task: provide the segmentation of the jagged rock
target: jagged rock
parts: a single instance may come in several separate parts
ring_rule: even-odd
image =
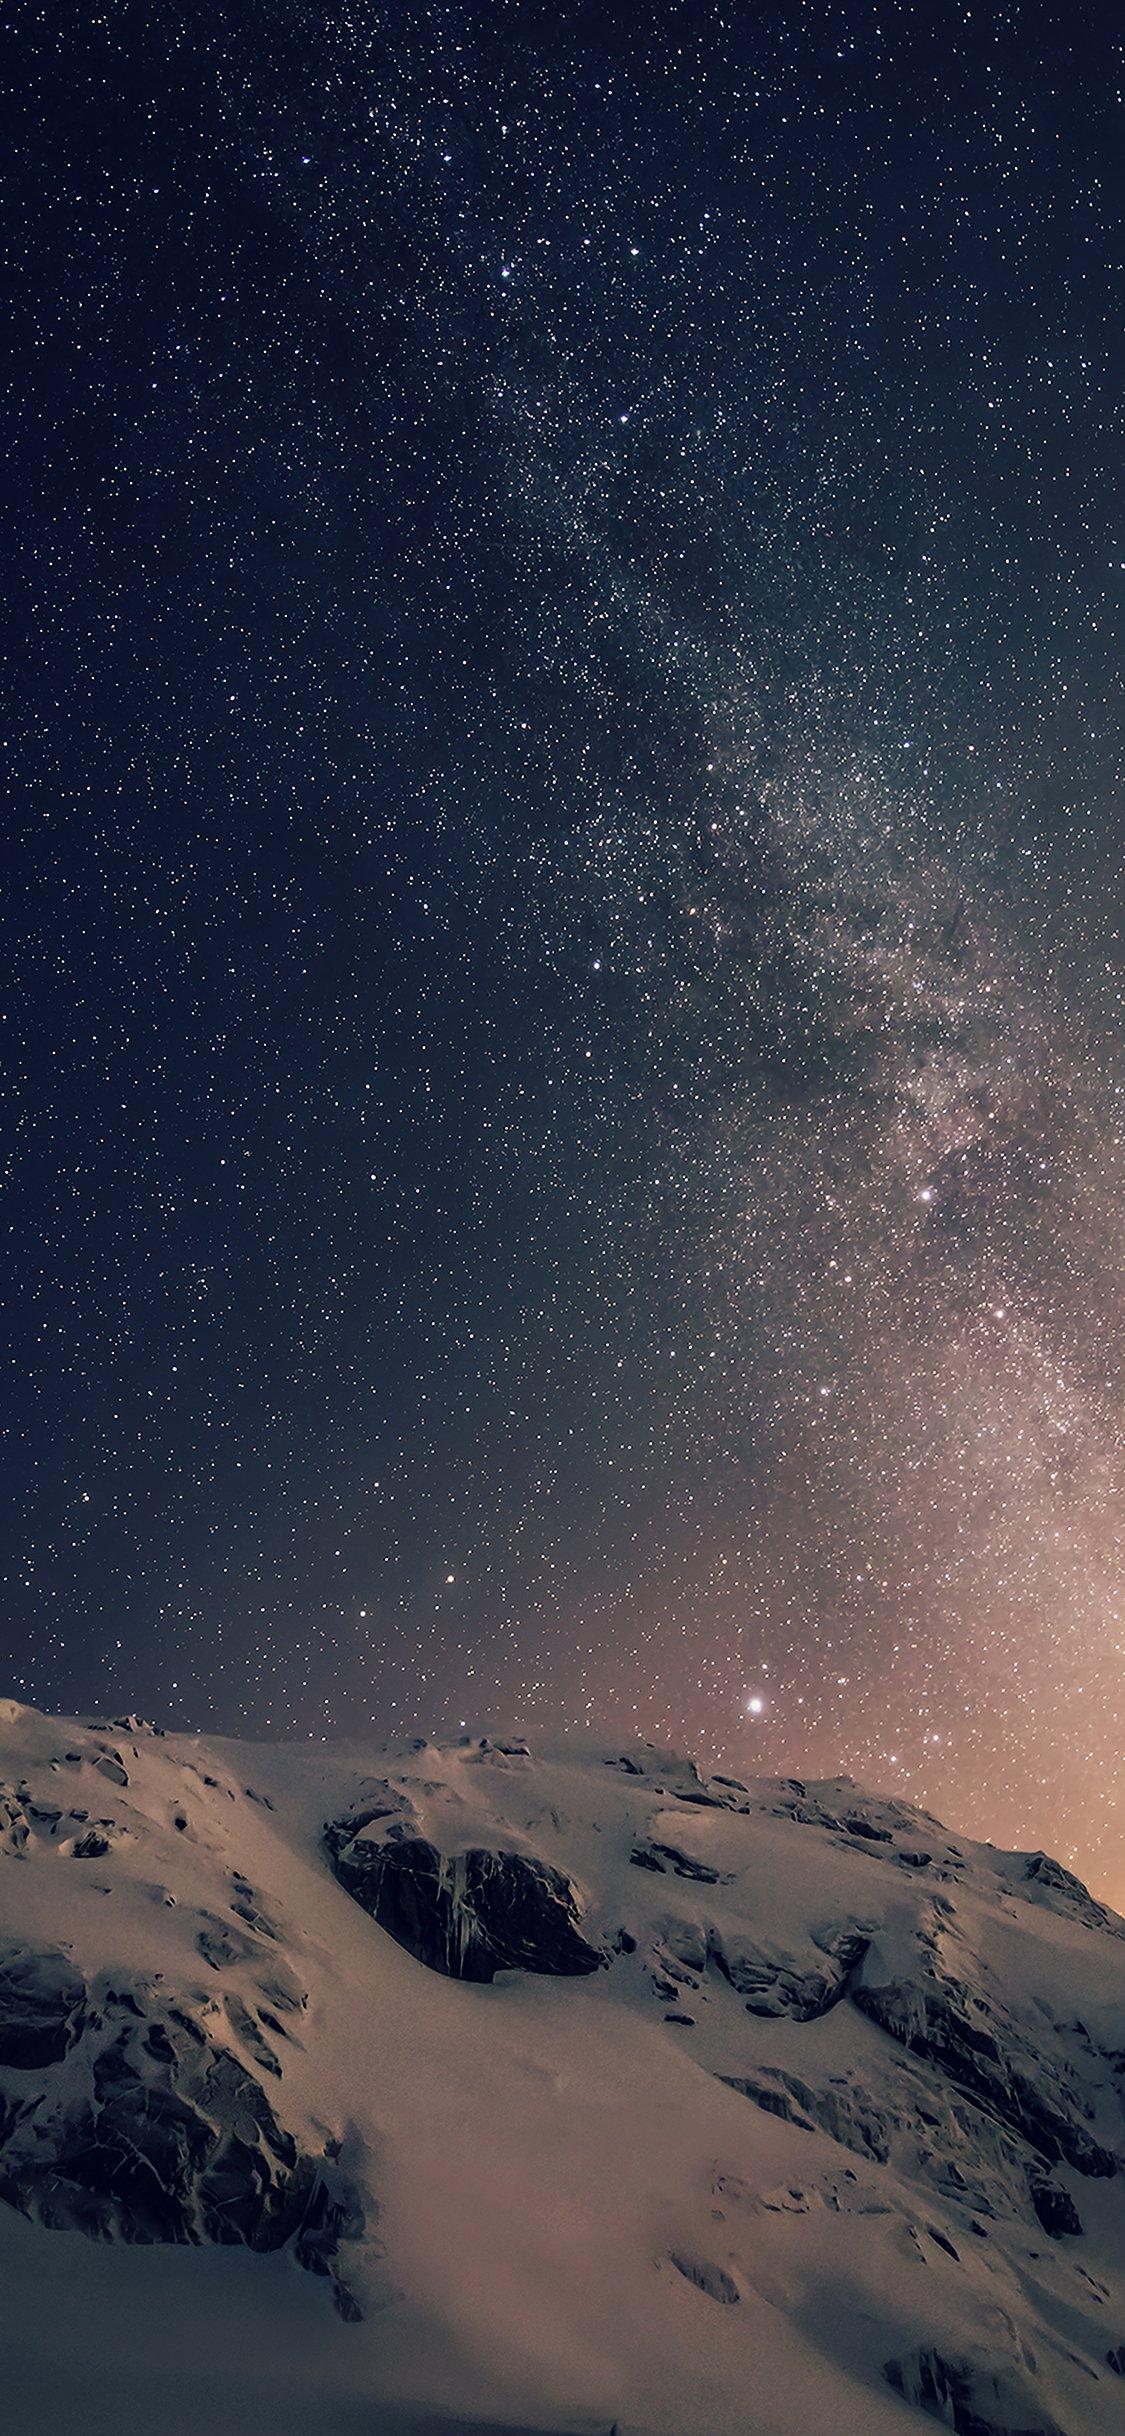
[[[1080,2235],[1083,2229],[1079,2214],[1070,2195],[1048,2170],[1036,2164],[1030,2169],[1028,2178],[1030,2195],[1036,2216],[1043,2229],[1054,2238]]]
[[[8,1786],[0,1786],[0,1853],[16,1858],[24,1857],[29,1842],[30,1828],[25,1808],[18,1796]]]
[[[28,1947],[17,1947],[0,1956],[0,2065],[19,2071],[34,2071],[62,2060],[80,2034],[85,2014],[85,1983],[62,1954],[54,1951],[37,1952]]]
[[[578,1932],[579,1907],[571,1883],[548,1863],[520,1854],[477,1847],[448,1858],[420,1835],[377,1843],[361,1834],[347,1838],[337,1847],[328,1831],[337,1876],[374,1920],[422,1962],[449,1977],[489,1983],[500,1969],[513,1968],[569,1977],[598,1969],[606,1957]]]
[[[1031,2225],[1037,2222],[1054,2236],[1076,2231],[1078,2216],[1068,2195],[1040,2159],[1029,2157],[1027,2145],[975,2102],[924,2069],[896,2076],[894,2098],[886,2090],[877,2095],[848,2074],[834,2072],[820,2084],[776,2066],[762,2065],[751,2072],[719,2074],[727,2086],[800,2129],[822,2131],[858,2155],[880,2164],[901,2160],[912,2174],[920,2176],[980,2239],[986,2237],[988,2226],[1014,2219]]]
[[[832,1951],[830,1938],[824,1941],[826,1968],[810,1967],[790,1956],[772,1954],[743,1940],[735,1947],[713,1930],[710,1943],[711,1956],[723,1977],[744,1997],[749,2012],[804,2021],[820,2018],[848,1993],[854,1971],[867,1949],[867,1937],[852,1929],[839,1932]]]
[[[1106,2357],[1107,2364],[1116,2375],[1125,2377],[1125,2343],[1107,2350]]]
[[[1022,2138],[1049,2163],[1066,2161],[1088,2175],[1112,2176],[1118,2162],[1089,2132],[1078,2101],[1043,2057],[1034,2053],[979,1995],[929,1967],[911,1979],[875,1983],[860,1979],[850,1991],[856,2006],[906,2048],[927,2058]]]
[[[1025,1886],[1033,1896],[1066,1916],[1077,1918],[1089,1927],[1107,1930],[1119,1938],[1122,1934],[1122,1926],[1102,1903],[1097,1901],[1079,1878],[1050,1856],[1041,1851],[1025,1857],[1023,1876]]]
[[[923,2346],[900,2358],[888,2361],[883,2370],[888,2383],[910,2403],[961,2436],[1062,2436],[1056,2422],[1037,2400],[1028,2373],[1018,2366],[1000,2368],[976,2353],[946,2359],[936,2348]]]
[[[891,2120],[867,2094],[844,2084],[817,2090],[794,2074],[777,2067],[762,2067],[756,2073],[740,2076],[720,2075],[726,2084],[767,2111],[806,2130],[818,2128],[854,2152],[885,2163],[890,2155]]]
[[[156,2011],[134,1988],[108,1989],[92,2011],[82,1982],[59,1955],[28,1955],[17,1972],[8,1956],[0,1983],[0,2064],[39,2076],[26,2102],[0,2109],[0,2197],[43,2226],[129,2243],[238,2243],[260,2251],[280,2248],[292,2239],[301,2263],[334,2275],[337,2244],[363,2228],[358,2197],[333,2162],[305,2152],[280,2120],[255,2077],[229,2048],[214,2045],[204,2026],[177,2008]],[[55,2071],[79,2038],[84,2070]],[[232,2026],[244,2037],[251,2026],[235,2008]],[[7,1993],[15,1985],[21,2008],[18,2017]]]

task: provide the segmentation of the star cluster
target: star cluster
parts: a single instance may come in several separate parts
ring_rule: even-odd
[[[15,333],[3,402],[13,610],[4,666],[12,837],[5,925],[7,1388],[2,1644],[10,1688],[49,1707],[119,1707],[261,1733],[487,1726],[668,1734],[746,1767],[866,1777],[997,1840],[1048,1844],[1125,1899],[1125,1827],[1118,1806],[1123,1638],[1121,808],[1121,59],[1111,12],[873,6],[683,7],[314,7],[283,1],[207,30],[165,11],[16,9],[22,92],[5,234]]]

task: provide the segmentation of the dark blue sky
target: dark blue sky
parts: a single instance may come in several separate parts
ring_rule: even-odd
[[[16,11],[4,215],[16,330],[3,401],[9,588],[5,684],[11,834],[4,913],[8,1316],[1,1640],[10,1685],[48,1707],[135,1706],[169,1720],[298,1732],[498,1720],[668,1731],[769,1767],[853,1768],[999,1835],[1053,1841],[1101,1875],[1125,1868],[1110,1798],[1122,1649],[1120,1256],[1121,56],[1109,8],[423,9],[277,6],[229,26],[148,9]]]

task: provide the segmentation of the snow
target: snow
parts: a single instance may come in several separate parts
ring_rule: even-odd
[[[467,2429],[642,2436],[907,2436],[975,2407],[984,2426],[1102,2436],[1125,2426],[1125,2385],[1106,2358],[1125,2338],[1125,2178],[1106,2169],[1125,2156],[1125,1931],[1063,1874],[967,1842],[905,1806],[833,1785],[708,1783],[684,1758],[638,1745],[625,1755],[437,1745],[269,1747],[55,1719],[0,1703],[0,1952],[59,1953],[85,1980],[99,2026],[38,2072],[0,2067],[0,2174],[6,2108],[52,2093],[36,2139],[45,2150],[90,2083],[90,2055],[118,2018],[136,2048],[145,2021],[177,2006],[260,2087],[286,2138],[360,2193],[365,2230],[340,2237],[335,2270],[362,2316],[345,2323],[326,2280],[281,2250],[88,2238],[0,2204],[0,2323],[8,2409],[24,2436],[82,2431],[441,2436]],[[490,1985],[452,1979],[416,1960],[337,1881],[324,1828],[377,1807],[364,1838],[430,1845],[451,1865],[473,1851],[522,1856],[561,1872],[604,1967],[579,1978],[503,1970]],[[1029,2195],[1038,2174],[1084,2229],[1053,2238]],[[930,2375],[928,2357],[965,2368],[972,2402]],[[108,1849],[79,1856],[93,1825]]]

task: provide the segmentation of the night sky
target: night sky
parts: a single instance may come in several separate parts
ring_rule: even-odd
[[[1125,1900],[1123,1304],[1122,72],[1116,7],[403,5],[89,8],[17,3],[8,32],[3,229],[12,304],[3,384],[8,845],[0,965],[6,1077],[2,1686],[41,1705],[255,1733],[641,1730],[767,1772],[852,1773],[999,1841],[1046,1846]]]

